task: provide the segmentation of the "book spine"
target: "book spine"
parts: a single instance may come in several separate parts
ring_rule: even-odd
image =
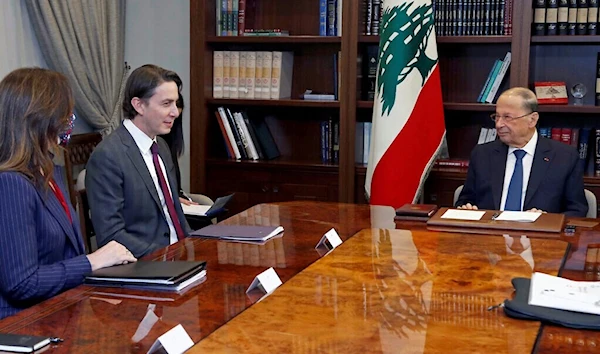
[[[327,36],[335,36],[336,34],[336,25],[335,21],[336,17],[336,0],[327,0]]]
[[[235,153],[230,141],[228,133],[220,114],[219,111],[216,111],[215,114],[217,121],[223,137],[228,157],[231,158],[235,159],[236,157]]]
[[[238,17],[238,36],[242,36],[245,30],[246,26],[245,22],[246,12],[246,0],[239,0]]]
[[[282,52],[278,51],[272,51],[272,66],[270,88],[270,99],[277,99],[281,98],[280,95],[281,74],[282,58]]]
[[[232,18],[231,23],[232,21],[231,35],[234,36],[238,36],[238,32],[239,14],[239,0],[232,0]]]
[[[600,176],[600,129],[595,129],[595,148],[594,155],[595,159],[594,168],[594,175],[596,176]]]
[[[255,65],[254,96],[257,100],[262,98],[262,79],[263,63],[264,51],[257,51],[255,57]]]
[[[261,99],[271,99],[271,85],[272,63],[273,57],[270,51],[263,52],[262,69],[261,95]]]
[[[216,18],[215,24],[216,22],[215,32],[216,36],[222,36],[222,30],[223,26],[222,21],[222,12],[221,3],[222,2],[218,1],[215,5],[215,20]]]
[[[228,34],[228,30],[227,32],[228,26],[229,17],[228,10],[228,0],[222,0],[221,3],[221,36],[227,36]]]
[[[236,159],[241,159],[241,154],[238,147],[236,139],[233,132],[234,130],[229,121],[229,119],[225,110],[223,107],[218,107],[218,112],[220,116],[226,131],[227,135],[228,138]]]
[[[319,36],[326,36],[327,34],[327,0],[319,0],[319,17],[320,15],[319,24]]]
[[[575,35],[577,32],[577,1],[579,0],[569,0],[568,21],[568,35]]]
[[[252,51],[246,53],[246,79],[245,84],[246,98],[251,99],[255,99],[255,87],[256,65],[256,52]]]
[[[590,35],[597,35],[598,11],[599,4],[598,0],[589,0],[587,27],[587,34]]]
[[[223,51],[223,98],[230,98],[230,83],[231,73],[230,75],[231,69],[231,52],[229,51]]]
[[[587,34],[588,12],[588,0],[578,0],[577,19],[577,35],[585,35]]]
[[[501,84],[510,65],[511,61],[511,52],[507,52],[500,68],[496,76],[490,91],[487,97],[486,102],[491,104],[493,102]]]
[[[343,0],[337,0],[336,19],[337,29],[336,27],[337,31],[336,35],[338,36],[342,36],[342,26],[343,4]]]
[[[321,121],[320,124],[320,133],[321,153],[321,159],[322,163],[326,163],[327,161],[327,146],[326,142],[327,132],[327,122],[325,121]]]
[[[579,163],[581,166],[582,170],[585,170],[585,166],[588,156],[588,147],[590,132],[590,128],[582,128],[580,132],[580,136],[578,145],[579,147]]]
[[[493,76],[495,70],[497,65],[501,64],[501,61],[498,59],[496,59],[489,73],[485,83],[477,99],[478,104],[479,103],[484,103],[484,99],[483,98],[485,93],[489,86]]]
[[[366,20],[365,29],[366,35],[372,35],[372,21],[373,1],[375,0],[363,0],[366,1],[367,6],[366,7],[366,12],[365,16]]]
[[[560,141],[568,145],[571,145],[571,136],[572,132],[571,128],[562,128],[561,131]]]
[[[547,35],[558,35],[558,0],[547,0],[546,17],[545,24],[546,22],[545,30]]]
[[[580,128],[572,128],[571,131],[571,136],[570,145],[577,149],[578,147],[579,138]]]
[[[381,0],[373,0],[372,3],[372,22],[371,20],[372,29],[371,34],[374,35],[379,35],[380,31],[380,26],[381,4]]]
[[[534,23],[533,34],[540,36],[545,34],[545,30],[546,8],[546,0],[535,0],[534,7]]]
[[[231,36],[233,35],[232,30],[233,32],[233,0],[227,0],[227,36]],[[236,20],[237,22],[237,17]]]
[[[598,52],[597,55],[596,77],[595,94],[595,104],[596,106],[600,106],[600,52]]]
[[[213,98],[223,98],[223,51],[214,51],[213,54]]]
[[[230,58],[230,68],[229,91],[229,98],[239,98],[238,89],[239,72],[239,68],[240,52],[238,51],[231,51]]]
[[[551,128],[551,139],[557,141],[561,141],[561,128]]]
[[[249,159],[242,139],[242,135],[240,133],[240,129],[236,122],[234,117],[229,109],[225,107],[225,112],[235,140],[241,159]]]
[[[370,151],[371,135],[372,122],[365,122],[364,129],[364,140],[363,159],[364,163],[368,163]]]
[[[247,63],[246,65],[247,57],[247,52],[243,51],[241,51],[239,55],[239,66],[238,89],[238,97],[242,99],[247,98],[246,77],[246,73]]]
[[[336,121],[333,126],[333,163],[339,163],[339,148],[340,150],[339,141],[339,123],[340,122]]]
[[[494,66],[494,70],[491,77],[490,82],[485,91],[482,99],[482,103],[486,102],[498,74],[503,64],[502,60],[498,59],[497,64]]]
[[[558,7],[558,35],[567,35],[568,33],[568,23],[569,5],[568,0],[559,0]]]

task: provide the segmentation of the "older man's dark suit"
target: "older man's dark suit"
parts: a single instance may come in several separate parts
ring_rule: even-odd
[[[86,187],[90,205],[92,221],[99,245],[101,246],[114,239],[129,249],[135,257],[139,257],[170,244],[170,232],[155,185],[134,139],[122,124],[117,130],[103,140],[95,149],[86,166]],[[168,147],[162,138],[157,138],[160,156],[164,163],[177,214],[186,235],[190,232],[178,198],[174,167]]]
[[[566,144],[548,139],[539,135],[524,202],[523,210],[534,208],[554,213],[563,213],[570,216],[586,216],[588,208],[584,193],[583,178],[583,172],[576,149]],[[500,210],[505,170],[508,151],[508,146],[497,139],[496,141],[476,146],[471,155],[467,180],[455,206],[459,206],[469,203],[476,205],[479,209]]]

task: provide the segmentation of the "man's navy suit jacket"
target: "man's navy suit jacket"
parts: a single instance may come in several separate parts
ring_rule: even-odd
[[[553,213],[563,213],[569,216],[586,216],[588,208],[584,192],[583,177],[583,168],[579,161],[579,156],[577,150],[567,144],[542,137],[538,135],[538,139],[524,202],[523,210],[534,208]],[[464,187],[455,205],[459,206],[469,203],[476,205],[479,209],[496,210],[500,209],[508,150],[508,146],[499,140],[476,146],[471,155],[467,177]]]

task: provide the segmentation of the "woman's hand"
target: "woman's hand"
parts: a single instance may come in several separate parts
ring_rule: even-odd
[[[138,261],[127,248],[121,244],[113,240],[93,253],[87,255],[89,261],[91,265],[92,271],[103,268],[115,265]]]

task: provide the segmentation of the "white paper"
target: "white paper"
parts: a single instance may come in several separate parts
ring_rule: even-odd
[[[448,209],[440,218],[447,219],[470,220],[480,220],[486,212],[484,211],[472,210],[452,209]]]
[[[182,203],[181,205],[183,210],[184,214],[189,215],[202,216],[206,216],[206,212],[210,209],[211,205],[186,205]]]
[[[184,352],[190,348],[194,345],[193,341],[184,329],[181,324],[180,324],[175,327],[159,337],[149,350],[148,353],[153,353],[161,347],[169,354],[179,354]]]
[[[588,313],[600,315],[600,281],[574,281],[537,272],[532,275],[530,289],[529,299],[528,303],[532,305],[578,312]]]
[[[542,213],[533,212],[513,211],[504,211],[494,220],[525,222],[533,222],[537,220]]]

